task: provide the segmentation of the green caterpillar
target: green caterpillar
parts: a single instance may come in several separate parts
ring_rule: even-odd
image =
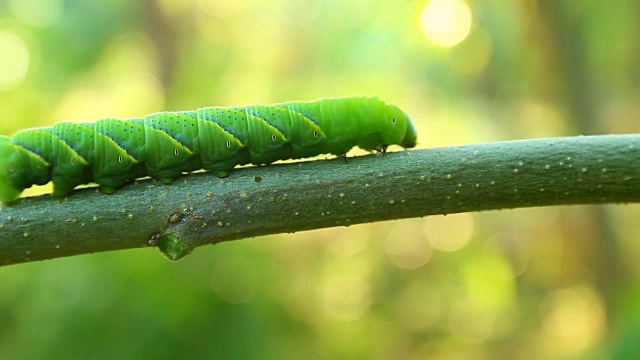
[[[237,165],[250,164],[268,164],[277,160],[308,157],[326,153],[343,155],[355,146],[368,150],[386,151],[387,146],[395,144],[408,148],[415,147],[417,134],[411,119],[396,106],[386,104],[376,97],[324,98],[313,101],[293,101],[279,104],[236,107],[206,107],[191,111],[165,112],[150,114],[141,119],[124,120],[109,118],[90,123],[59,122],[51,127],[20,130],[11,137],[0,136],[0,202],[10,202],[18,198],[23,190],[35,184],[40,185],[53,181],[54,195],[65,196],[80,184],[97,183],[105,193],[111,193],[129,181],[146,176],[168,183],[185,172],[204,169],[224,178]]]

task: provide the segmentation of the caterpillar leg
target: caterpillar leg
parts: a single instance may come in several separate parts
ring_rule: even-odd
[[[220,178],[224,178],[228,176],[229,175],[229,171],[224,170],[219,170],[217,171],[215,170],[211,172],[216,176]]]
[[[388,146],[386,145],[377,145],[375,148],[375,150],[379,152],[379,153],[383,155],[386,154]]]
[[[101,184],[100,189],[104,194],[111,194],[115,192],[116,190],[116,188],[111,186],[102,185]]]
[[[57,197],[63,197],[69,194],[74,188],[74,186],[61,186],[55,183],[54,184],[53,195]]]
[[[230,172],[235,166],[235,159],[227,159],[223,161],[205,162],[203,164],[203,168],[208,171],[212,173],[216,176],[220,178],[224,178],[228,176]]]

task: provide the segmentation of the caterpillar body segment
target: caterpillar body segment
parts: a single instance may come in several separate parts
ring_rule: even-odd
[[[268,164],[278,160],[302,158],[323,154],[343,155],[355,146],[368,150],[386,150],[387,146],[396,144],[408,148],[415,147],[417,135],[414,124],[407,115],[394,105],[388,105],[376,97],[325,98],[313,101],[294,101],[271,105],[257,105],[234,107],[206,107],[191,111],[161,112],[148,115],[141,119],[102,119],[92,123],[60,122],[50,127],[21,130],[11,137],[0,136],[0,201],[9,202],[17,199],[23,190],[33,185],[43,185],[52,180],[54,187],[54,195],[63,196],[71,192],[76,186],[93,182],[98,184],[105,193],[111,193],[129,181],[146,176],[168,183],[184,173],[205,169],[221,177],[227,176],[234,166],[248,164]]]

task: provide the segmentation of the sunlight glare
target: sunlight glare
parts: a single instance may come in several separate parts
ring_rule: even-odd
[[[437,45],[443,47],[451,47],[456,45],[463,41],[469,34],[472,22],[472,15],[469,6],[461,0],[431,0],[424,7],[421,17],[421,27],[424,34],[427,39]]]

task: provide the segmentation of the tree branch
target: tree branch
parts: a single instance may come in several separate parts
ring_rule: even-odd
[[[627,203],[640,201],[640,134],[523,140],[415,150],[352,158],[346,163],[341,159],[313,161],[236,169],[224,180],[203,172],[178,179],[171,185],[163,185],[151,180],[142,180],[121,189],[111,195],[103,195],[93,188],[80,190],[61,200],[46,195],[19,200],[0,209],[0,264],[5,265],[88,253],[157,245],[167,257],[176,260],[202,245],[263,235],[429,215],[509,208],[578,204]]]

